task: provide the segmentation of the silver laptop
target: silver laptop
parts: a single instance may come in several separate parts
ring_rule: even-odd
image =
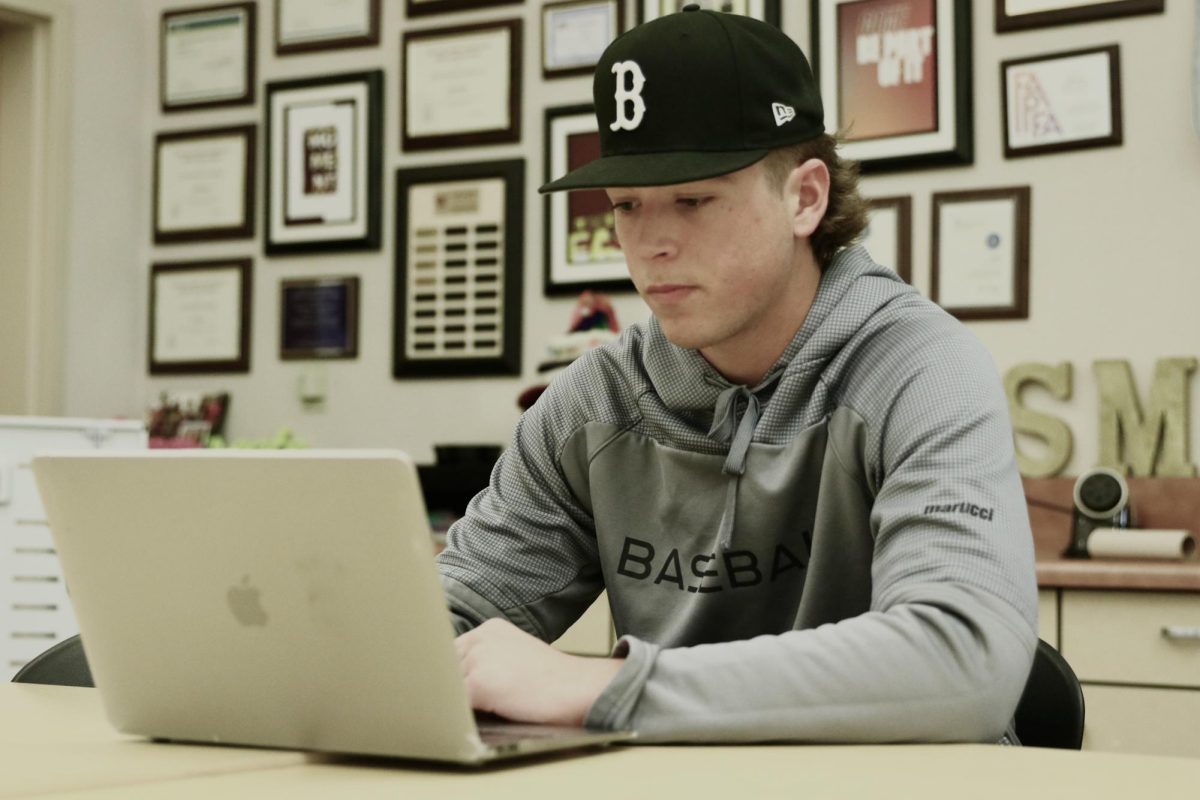
[[[484,726],[472,713],[453,642],[453,629],[433,559],[432,537],[414,464],[397,451],[148,451],[136,453],[59,453],[34,457],[33,467],[98,690],[112,724],[121,731],[156,738],[477,763],[505,757],[630,739],[631,733],[501,723]]]

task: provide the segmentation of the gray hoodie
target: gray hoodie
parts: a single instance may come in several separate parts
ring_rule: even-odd
[[[618,342],[577,359],[522,418],[489,483],[450,531],[438,564],[459,632],[499,615],[546,641],[556,639],[605,588],[625,664],[586,715],[589,727],[636,729],[642,741],[996,741],[1005,733],[1028,674],[1036,641],[1036,592],[1031,535],[1003,392],[988,352],[960,324],[855,246],[841,252],[823,276],[804,325],[758,387],[731,386],[699,354],[670,344],[655,320],[627,329]]]

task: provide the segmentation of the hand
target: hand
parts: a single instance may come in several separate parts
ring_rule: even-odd
[[[496,714],[515,721],[576,726],[581,726],[588,710],[622,665],[623,659],[595,658],[565,654],[502,619],[492,619],[456,638],[456,647],[464,673],[470,701],[475,709]]]

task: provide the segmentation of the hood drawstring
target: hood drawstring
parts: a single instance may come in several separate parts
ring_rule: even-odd
[[[726,550],[730,548],[736,512],[737,495],[740,479],[745,471],[745,459],[761,413],[761,407],[757,396],[743,385],[724,388],[716,399],[713,422],[708,435],[722,442],[730,442],[730,449],[721,471],[728,477],[724,506],[718,530],[718,540],[722,549]],[[763,388],[778,379],[782,370],[767,377],[758,388]],[[745,404],[739,420],[738,407],[744,399]]]

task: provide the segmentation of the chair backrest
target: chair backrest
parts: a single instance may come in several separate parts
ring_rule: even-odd
[[[13,682],[85,687],[94,687],[94,682],[79,635],[75,635],[54,645],[24,665],[12,678]]]
[[[1085,718],[1084,699],[1079,681],[1069,664],[1058,651],[1039,638],[1031,673],[1015,713],[1016,733],[1022,745],[1081,750]]]

